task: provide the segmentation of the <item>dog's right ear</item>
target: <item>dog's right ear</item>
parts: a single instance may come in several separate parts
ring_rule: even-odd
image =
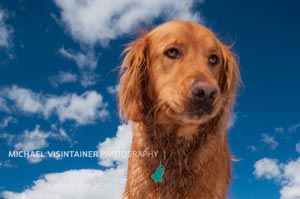
[[[137,122],[141,121],[143,119],[144,113],[143,96],[146,92],[145,83],[147,76],[147,50],[148,52],[147,42],[145,37],[142,37],[137,40],[129,44],[123,53],[126,55],[122,64],[121,68],[121,72],[119,96],[119,110],[122,120],[128,119]]]
[[[222,72],[220,79],[220,83],[221,91],[224,96],[227,100],[225,100],[231,103],[227,103],[231,109],[235,100],[237,90],[241,82],[239,68],[237,62],[236,57],[231,51],[231,46],[227,46],[223,45],[222,47],[222,51],[223,61],[224,62]]]

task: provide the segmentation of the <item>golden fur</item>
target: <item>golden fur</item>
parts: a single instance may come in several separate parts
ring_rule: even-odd
[[[133,121],[134,134],[130,151],[158,151],[158,157],[129,157],[126,189],[123,195],[123,199],[226,199],[227,190],[230,180],[231,158],[227,140],[227,127],[235,99],[239,80],[239,70],[234,56],[230,51],[230,47],[223,45],[210,30],[196,23],[178,20],[162,24],[135,41],[129,44],[125,51],[126,55],[121,68],[119,99],[119,106],[121,117]],[[217,87],[219,91],[210,113],[199,113],[190,108],[191,94],[190,88],[192,83],[199,79]],[[165,168],[162,183],[154,182],[150,176],[161,163]],[[210,54],[215,54],[221,61],[212,67],[207,61]],[[172,58],[166,56],[166,52],[177,55],[172,48],[178,50],[178,57]]]

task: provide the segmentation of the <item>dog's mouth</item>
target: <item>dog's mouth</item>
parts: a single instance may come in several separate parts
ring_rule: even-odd
[[[185,109],[184,108],[183,114],[188,115],[186,116],[194,118],[197,117],[199,118],[211,115],[214,111],[215,108],[213,104],[205,103],[196,103],[192,101],[193,102],[187,103],[187,105]]]
[[[213,117],[217,111],[216,112],[216,108],[214,105],[208,106],[195,105],[190,103],[186,105],[187,106],[180,110],[177,109],[168,104],[165,104],[166,110],[166,114],[170,117],[177,120],[181,121],[185,123],[202,123]]]
[[[190,121],[194,123],[203,123],[200,121],[203,121],[212,117],[213,110],[212,108],[208,109],[198,108],[200,109],[189,110],[189,109],[179,114],[181,117],[188,121]]]

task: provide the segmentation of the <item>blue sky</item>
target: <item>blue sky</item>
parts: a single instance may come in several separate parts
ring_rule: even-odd
[[[73,197],[72,193],[83,198],[120,198],[124,184],[127,161],[122,157],[82,158],[30,158],[8,158],[8,150],[87,150],[96,151],[125,150],[130,146],[131,125],[122,125],[118,117],[116,94],[118,71],[114,70],[122,61],[121,53],[125,45],[137,37],[138,25],[143,24],[152,27],[170,19],[182,18],[197,21],[206,25],[224,41],[228,43],[235,41],[234,50],[239,57],[243,86],[240,90],[235,111],[234,124],[229,131],[230,148],[233,154],[239,161],[233,162],[233,178],[228,198],[251,199],[269,198],[300,199],[300,149],[296,147],[300,140],[300,94],[299,90],[300,66],[299,54],[300,50],[300,14],[298,10],[300,1],[236,1],[190,1],[186,0],[146,1],[105,1],[99,0],[78,2],[69,0],[35,1],[18,0],[20,1],[0,1],[0,177],[0,193],[8,199],[35,199],[53,197],[54,192],[58,198]]]

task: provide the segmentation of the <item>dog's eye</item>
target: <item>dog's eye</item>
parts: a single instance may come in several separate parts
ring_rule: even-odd
[[[214,66],[215,64],[216,66],[219,62],[219,59],[217,55],[216,54],[212,54],[208,59],[209,63]]]
[[[179,57],[180,55],[180,53],[178,49],[176,48],[171,48],[167,50],[163,53],[169,58],[174,59],[175,59]]]

